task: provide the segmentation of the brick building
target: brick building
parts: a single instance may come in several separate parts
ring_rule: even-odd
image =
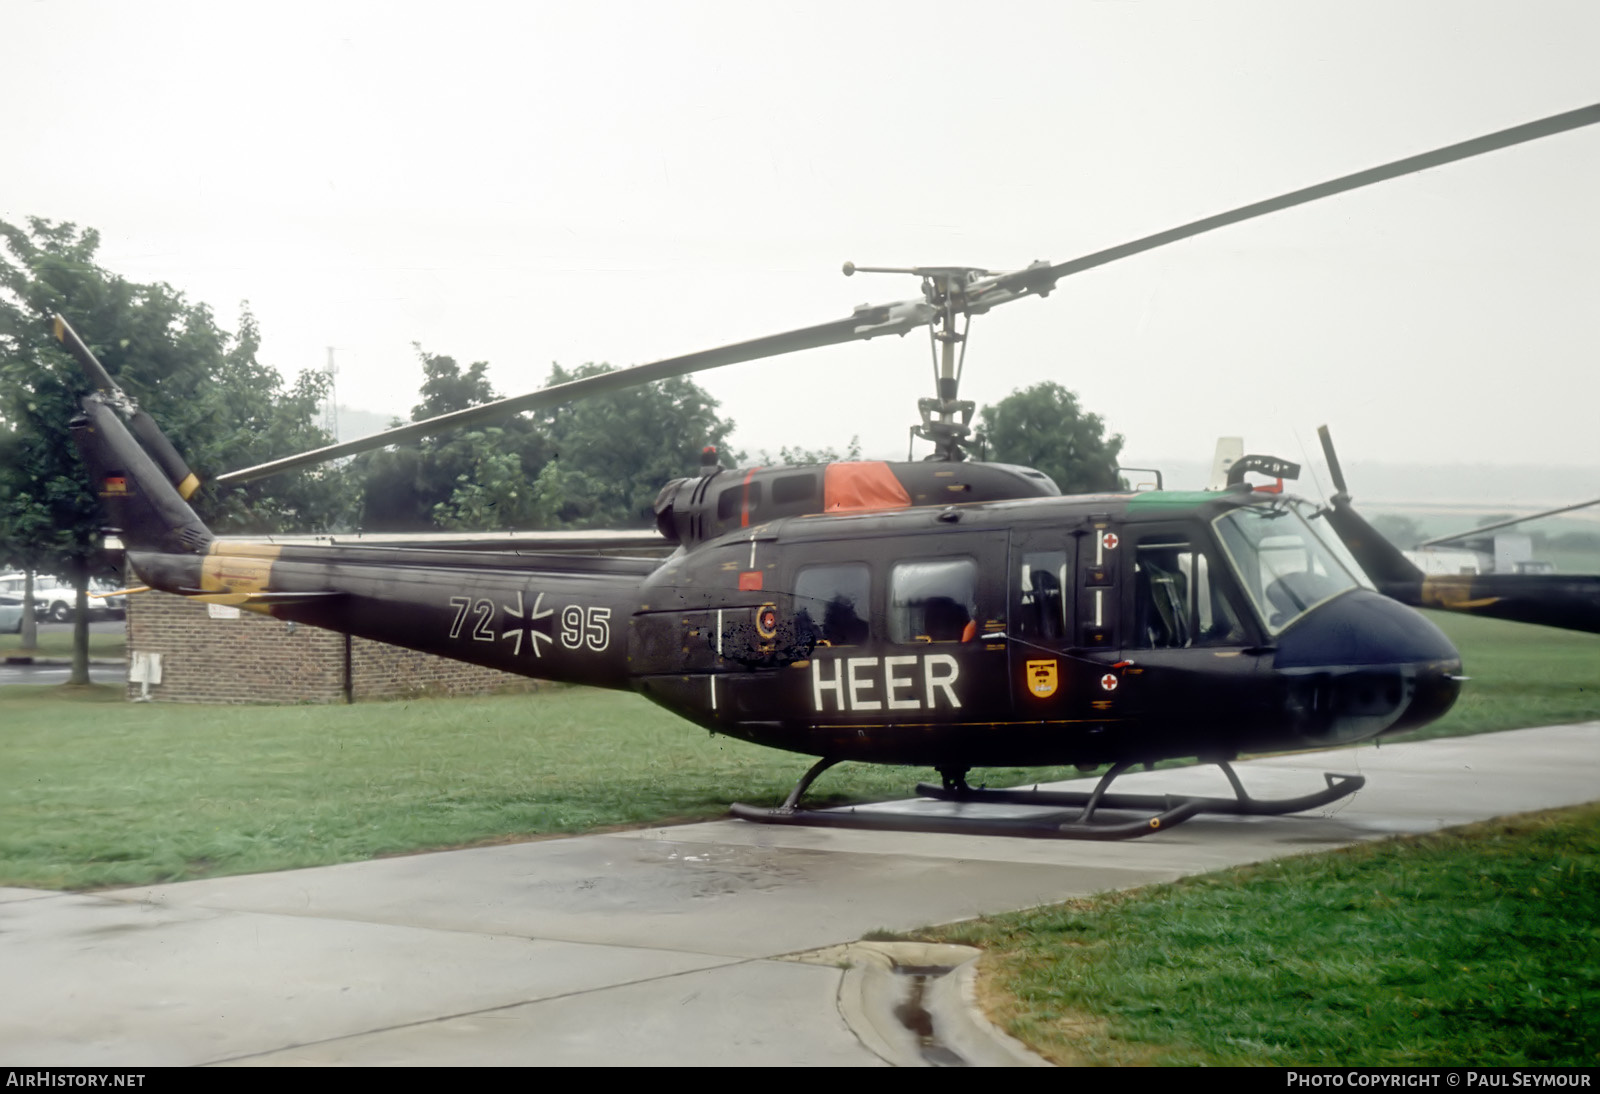
[[[146,685],[132,681],[139,664],[153,654],[160,655],[160,683],[148,685],[148,696],[155,701],[213,703],[329,703],[428,695],[466,695],[537,690],[539,681],[309,626],[157,592],[128,597],[127,631],[130,666],[129,698],[140,698]]]

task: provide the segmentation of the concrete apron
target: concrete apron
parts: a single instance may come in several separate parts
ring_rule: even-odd
[[[1290,796],[1321,787],[1323,770],[1366,774],[1365,789],[1313,816],[1198,818],[1141,840],[1116,844],[761,826],[729,821],[483,848],[85,895],[0,888],[0,962],[11,990],[0,994],[0,1061],[10,1065],[349,1064],[874,1065],[1030,1062],[970,1012],[971,966],[960,952],[838,947],[878,930],[898,931],[1177,878],[1218,868],[1497,816],[1589,801],[1600,795],[1600,722],[1432,742],[1270,758],[1239,765],[1247,790],[1258,796]],[[1214,768],[1130,775],[1119,790],[1227,793]]]

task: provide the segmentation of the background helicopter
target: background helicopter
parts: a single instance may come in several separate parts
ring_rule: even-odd
[[[1600,634],[1600,575],[1509,573],[1470,574],[1427,574],[1386,539],[1352,508],[1350,495],[1328,429],[1324,426],[1318,430],[1336,492],[1330,500],[1329,519],[1362,566],[1386,595],[1410,605]],[[1592,501],[1478,528],[1480,533],[1596,504]],[[1435,543],[1461,538],[1457,535],[1429,541]]]
[[[1477,615],[1506,620],[1600,634],[1600,575],[1502,572],[1484,573],[1427,573],[1355,510],[1328,428],[1322,425],[1318,432],[1335,491],[1325,510],[1330,525],[1380,591],[1408,606]],[[1244,457],[1241,438],[1220,439],[1213,469],[1213,488],[1219,488],[1234,467],[1278,475],[1280,490],[1283,479],[1298,477],[1298,465],[1264,466],[1262,457]],[[1415,545],[1420,548],[1473,536],[1598,504],[1600,498],[1482,526],[1470,532],[1435,538]]]
[[[1320,514],[1289,499],[1231,492],[1061,498],[1037,472],[964,463],[973,405],[958,396],[969,319],[1022,297],[1049,295],[1061,278],[1232,223],[1599,121],[1596,105],[1394,162],[1064,262],[997,274],[966,267],[914,267],[922,298],[860,308],[847,318],[577,381],[221,477],[235,482],[501,416],[707,368],[927,327],[936,352],[936,396],[921,401],[917,434],[935,446],[926,464],[858,464],[728,475],[715,466],[666,486],[657,505],[659,540],[680,547],[668,560],[218,541],[185,503],[196,478],[60,319],[56,328],[96,387],[73,430],[137,572],[151,586],[535,676],[637,690],[714,731],[822,757],[778,811],[743,810],[752,819],[844,822],[797,808],[800,794],[824,768],[843,759],[934,765],[948,794],[973,797],[964,775],[973,766],[1070,762],[1114,765],[1095,793],[1043,827],[1047,834],[1102,838],[1146,833],[1207,808],[1265,813],[1300,809],[1350,793],[1360,780],[1330,777],[1327,791],[1284,803],[1253,802],[1225,764],[1242,750],[1357,740],[1422,724],[1447,711],[1458,689],[1460,657],[1432,625],[1371,590]],[[1156,804],[1103,793],[1127,766],[1180,755],[1224,764],[1237,797]],[[1130,824],[1094,824],[1096,808],[1163,809]]]

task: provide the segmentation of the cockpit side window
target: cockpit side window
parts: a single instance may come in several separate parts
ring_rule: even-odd
[[[1134,581],[1135,615],[1131,643],[1135,648],[1162,649],[1238,645],[1245,641],[1245,632],[1228,600],[1222,582],[1223,572],[1213,565],[1205,549],[1184,539],[1158,536],[1141,538],[1136,551]]]
[[[975,612],[978,569],[974,558],[961,557],[907,561],[896,564],[891,573],[889,616],[890,640],[896,643],[930,642],[934,643],[970,641],[976,634]]]
[[[1023,554],[1020,575],[1020,612],[1018,618],[1018,633],[1024,636],[1051,641],[1061,638],[1066,626],[1064,589],[1068,582],[1067,554],[1063,551],[1030,551]]]
[[[869,636],[871,577],[866,563],[842,563],[806,567],[799,571],[795,579],[794,598],[797,629],[802,636],[811,636],[831,646],[850,646],[863,644]]]

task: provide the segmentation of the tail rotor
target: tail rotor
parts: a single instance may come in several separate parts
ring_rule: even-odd
[[[60,314],[53,315],[54,335],[79,363],[87,378],[108,404],[115,409],[133,435],[158,466],[181,497],[186,500],[198,489],[200,482],[168,438],[163,434],[153,418],[117,385],[98,359]]]

